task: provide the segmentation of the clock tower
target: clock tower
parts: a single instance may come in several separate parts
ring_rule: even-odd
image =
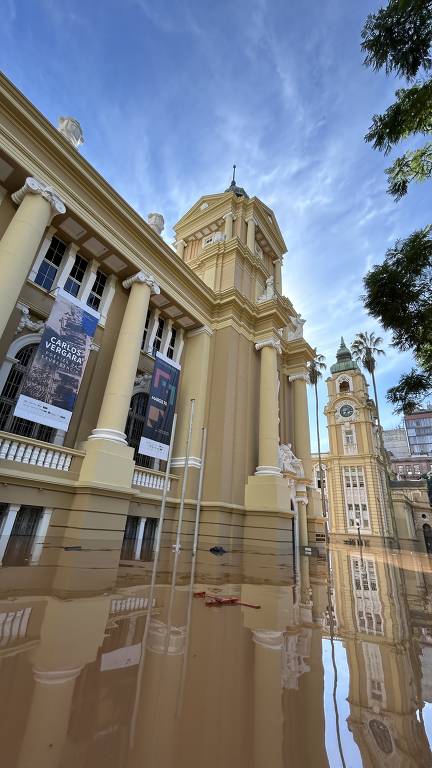
[[[383,460],[381,454],[375,404],[369,397],[367,382],[342,338],[336,361],[330,368],[331,375],[327,380],[328,402],[324,412],[327,417],[329,434],[329,455],[325,457],[328,489],[329,523],[330,533],[353,538],[360,531],[363,538],[393,538],[393,533]]]

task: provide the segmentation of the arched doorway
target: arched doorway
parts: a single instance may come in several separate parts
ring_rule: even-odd
[[[423,526],[423,531],[426,549],[426,550],[428,554],[432,554],[432,530],[431,526],[427,523],[426,522]]]
[[[29,369],[38,348],[38,344],[30,344],[23,347],[16,352],[15,357],[16,362],[12,365],[0,395],[0,430],[27,437],[48,442],[52,442],[55,434],[55,430],[44,425],[41,425],[13,415],[15,405],[23,388],[26,374]]]

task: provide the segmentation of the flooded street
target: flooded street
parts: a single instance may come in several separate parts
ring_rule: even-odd
[[[124,560],[117,566],[119,553],[94,541],[66,549],[53,539],[46,540],[38,565],[25,564],[26,542],[10,542],[0,573],[0,726],[2,765],[13,768],[129,767],[164,768],[197,766],[247,768],[298,766],[398,766],[402,768],[432,766],[429,741],[432,737],[432,572],[428,557],[375,549],[361,555],[355,547],[331,549],[329,565],[324,553],[302,558],[298,564],[287,545],[278,551],[238,551],[225,540],[226,553],[218,556],[199,549],[195,580],[191,583],[191,551],[185,546],[177,556],[163,543],[153,591],[151,560]]]

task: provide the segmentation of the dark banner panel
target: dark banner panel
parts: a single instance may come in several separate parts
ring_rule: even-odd
[[[99,314],[67,293],[59,290],[42,336],[41,341],[15,408],[14,415],[37,423],[67,431],[90,351],[91,342],[97,326]]]
[[[139,447],[139,453],[163,460],[167,460],[175,409],[181,366],[157,351],[151,383],[149,396],[146,411],[144,428]]]

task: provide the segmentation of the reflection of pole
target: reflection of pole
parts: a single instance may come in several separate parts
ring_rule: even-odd
[[[188,474],[191,438],[195,404],[195,399],[191,399],[190,415],[188,433],[186,444],[185,463],[182,486],[179,510],[179,515],[175,548],[176,552],[180,550],[180,544],[181,530],[183,518],[186,489]]]
[[[329,617],[330,638],[332,663],[334,676],[333,693],[333,700],[335,715],[335,721],[339,753],[343,768],[346,768],[345,758],[343,753],[340,730],[339,714],[337,700],[337,687],[338,681],[336,660],[335,659],[334,636],[334,631],[333,608],[331,596],[331,590],[332,578],[330,560],[330,553],[327,549],[327,593]]]
[[[141,652],[139,666],[137,674],[137,684],[134,707],[131,723],[130,738],[130,749],[134,745],[136,723],[141,690],[147,640],[151,619],[156,578],[161,542],[169,480],[171,465],[171,461],[177,421],[177,414],[174,414],[168,457],[165,472],[160,514],[159,524],[157,528],[152,575],[148,600],[148,609],[143,637],[141,644]]]
[[[191,438],[195,403],[195,399],[191,399],[191,403],[188,432],[185,455],[185,464],[182,484],[177,531],[173,569],[171,582],[170,597],[167,618],[167,631],[165,645],[165,654],[168,650],[171,629],[172,619],[172,614],[175,592],[178,558],[181,547],[180,542],[183,519],[185,498],[187,486]]]
[[[196,514],[194,536],[192,554],[191,571],[189,595],[187,614],[185,638],[185,648],[184,652],[177,710],[177,717],[179,716],[182,706],[188,659],[189,638],[192,607],[193,591],[196,567],[196,559],[199,531],[201,506],[203,483],[206,448],[207,434],[207,429],[203,427],[202,434],[201,461],[197,500]]]

